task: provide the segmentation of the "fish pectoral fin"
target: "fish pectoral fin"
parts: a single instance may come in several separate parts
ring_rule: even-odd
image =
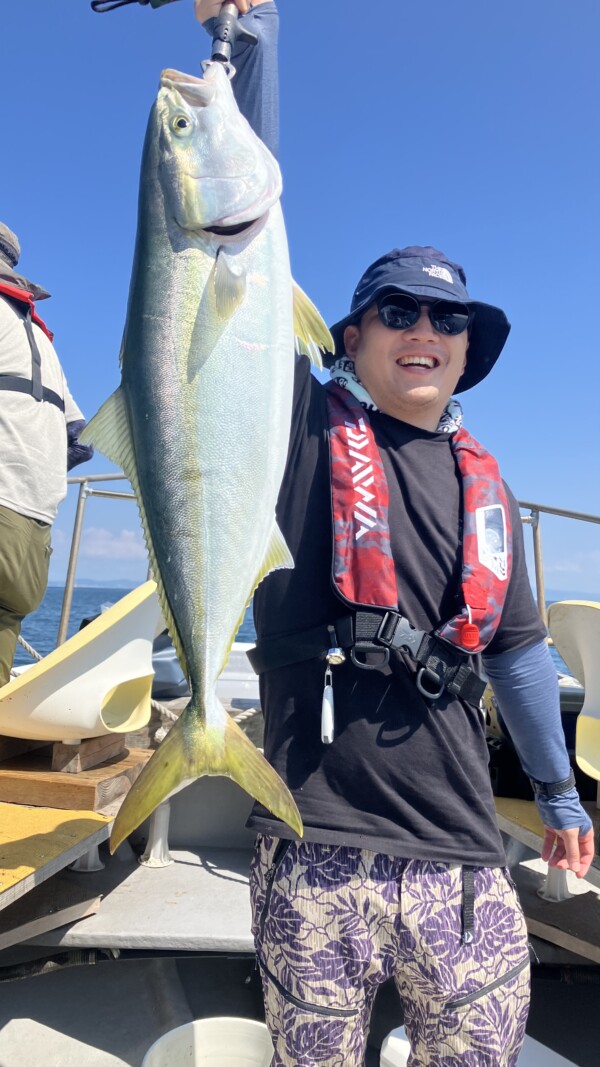
[[[247,282],[245,270],[239,267],[233,258],[228,256],[221,247],[218,251],[213,270],[213,282],[217,313],[222,318],[230,318],[244,300],[246,293]]]
[[[301,837],[303,832],[302,821],[297,807],[287,786],[237,724],[221,708],[224,719],[224,729],[222,733],[216,728],[207,729],[204,722],[201,726],[198,711],[191,703],[174,725],[135,781],[118,813],[111,833],[110,850],[114,853],[119,846],[154,810],[182,782],[206,775],[220,775],[231,778],[276,816],[284,821]]]
[[[82,443],[94,446],[116,465],[120,466],[131,482],[137,482],[137,470],[124,394],[120,386],[104,403],[86,426],[79,439]]]
[[[322,370],[322,362],[321,351],[334,353],[334,340],[316,307],[296,282],[293,283],[294,329],[297,350],[306,355],[318,368]]]

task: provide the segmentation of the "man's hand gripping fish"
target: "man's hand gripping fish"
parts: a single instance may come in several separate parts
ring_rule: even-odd
[[[274,515],[287,454],[293,385],[294,335],[301,349],[320,365],[319,348],[333,348],[328,330],[310,301],[292,281],[280,203],[281,179],[277,163],[238,111],[224,66],[213,62],[201,79],[170,70],[163,71],[158,96],[150,116],[142,160],[137,238],[121,357],[122,383],[89,424],[84,437],[124,470],[135,491],[165,620],[193,692],[190,703],[135,782],[117,816],[110,842],[113,851],[180,782],[206,774],[228,776],[301,835],[301,817],[288,788],[223,708],[214,690],[255,587],[271,570],[294,565]]]

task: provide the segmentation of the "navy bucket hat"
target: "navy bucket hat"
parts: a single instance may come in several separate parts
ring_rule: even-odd
[[[431,300],[448,299],[466,303],[474,314],[470,328],[466,368],[455,390],[456,393],[466,391],[484,379],[491,370],[502,351],[510,330],[510,325],[504,312],[495,306],[471,300],[466,288],[466,276],[463,268],[452,262],[441,252],[431,247],[412,246],[402,249],[394,249],[371,264],[361,278],[353,295],[350,313],[330,329],[338,356],[344,352],[343,334],[346,326],[358,323],[365,311],[385,292],[400,292]],[[330,366],[336,357],[326,354],[325,363]]]

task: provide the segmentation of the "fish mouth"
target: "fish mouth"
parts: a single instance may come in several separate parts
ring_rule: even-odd
[[[166,69],[161,72],[160,81],[160,88],[175,89],[189,106],[196,107],[205,107],[209,105],[215,96],[216,88],[215,84],[205,79],[171,69]]]
[[[217,225],[204,228],[204,232],[219,236],[230,237],[234,237],[248,230],[261,220],[253,219],[246,222],[242,222],[236,225],[226,226],[221,226]]]
[[[233,242],[242,235],[251,234],[260,228],[267,219],[269,213],[268,211],[259,217],[255,217],[249,220],[229,225],[221,225],[217,224],[193,228],[182,226],[174,216],[173,221],[180,231],[200,238],[204,235],[211,237],[215,236],[225,243],[229,240]]]

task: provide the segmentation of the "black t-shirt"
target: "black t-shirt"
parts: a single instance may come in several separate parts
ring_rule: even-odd
[[[262,706],[265,717],[265,755],[291,789],[303,819],[307,841],[358,846],[407,858],[486,865],[502,865],[505,856],[496,823],[483,721],[480,711],[446,693],[434,704],[426,702],[416,689],[412,667],[392,673],[359,669],[349,660],[333,669],[336,737],[331,745],[321,743],[320,725],[325,663],[315,659],[265,672],[260,681]],[[400,610],[417,628],[431,631],[460,611],[462,483],[447,434],[424,431],[377,412],[369,415],[389,485],[389,522]],[[304,358],[297,363],[290,450],[277,508],[278,522],[296,563],[294,569],[274,572],[259,586],[253,602],[258,639],[328,625],[348,611],[332,587],[332,525],[326,395]],[[509,491],[513,530],[513,569],[501,622],[487,653],[523,648],[545,635],[533,600],[526,571],[519,508]],[[253,829],[291,838],[294,832],[257,804],[248,823]]]

